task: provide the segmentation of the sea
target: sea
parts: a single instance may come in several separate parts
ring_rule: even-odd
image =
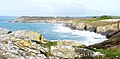
[[[0,16],[0,28],[6,28],[12,31],[23,30],[29,30],[33,31],[38,32],[41,34],[48,40],[54,41],[59,40],[70,40],[77,41],[88,46],[89,45],[90,45],[101,42],[105,40],[107,40],[107,38],[103,35],[88,31],[82,30],[84,31],[77,30],[73,30],[68,27],[64,27],[63,24],[58,24],[44,23],[16,23],[10,22],[8,21],[16,19],[19,17],[16,17],[12,16],[14,17],[10,16]]]

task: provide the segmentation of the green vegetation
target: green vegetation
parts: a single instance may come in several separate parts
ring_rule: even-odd
[[[119,56],[120,58],[120,53],[116,52],[112,50],[104,49],[96,49],[97,52],[100,52],[106,55],[107,56],[113,56],[114,57]]]
[[[48,57],[51,56],[51,52],[49,48],[49,51],[44,54]]]
[[[101,19],[99,20],[106,19],[111,19],[113,17],[105,15],[102,16],[96,19]]]
[[[57,44],[57,42],[55,42],[47,41],[47,42],[44,46],[44,47],[49,48],[52,46],[58,45]]]
[[[111,16],[112,19],[120,19],[120,16]]]
[[[53,46],[57,45],[57,42],[46,41],[47,43],[43,46],[50,49],[49,50],[49,51],[44,54],[48,57],[51,56],[51,50],[50,52],[51,46]]]
[[[90,22],[102,20],[107,19],[112,19],[112,17],[111,16],[103,15],[104,16],[97,17],[95,16],[91,19],[85,20],[85,22]]]
[[[102,52],[100,53],[105,54],[105,57],[98,57],[101,59],[119,59],[120,57],[120,53],[110,50],[106,49],[96,49],[97,52]],[[97,58],[97,57],[96,56],[96,58]]]
[[[105,56],[104,57],[100,56],[93,57],[93,59],[119,59],[120,57],[120,53],[115,51],[117,50],[112,48],[113,49],[96,49],[88,47],[84,47],[86,48],[93,51],[103,53],[101,54],[105,54]],[[89,58],[89,56],[85,57],[82,58]],[[90,56],[90,58],[91,58],[91,57]]]
[[[95,15],[93,18],[97,18]]]
[[[80,48],[84,48],[97,52],[101,52],[101,53],[106,55],[104,56],[98,56],[94,57],[86,56],[81,58],[77,57],[74,59],[119,59],[120,57],[120,53],[118,52],[116,52],[116,50],[112,48],[113,49],[95,49],[85,46]],[[55,42],[47,41],[47,43],[43,46],[50,49],[49,50],[49,51],[44,54],[48,57],[51,56],[51,50],[50,52],[51,46],[53,46],[57,45],[57,42]],[[75,50],[77,48],[75,45]],[[65,59],[65,58],[64,57],[64,59]]]

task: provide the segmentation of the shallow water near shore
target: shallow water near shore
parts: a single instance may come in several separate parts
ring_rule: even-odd
[[[43,35],[46,39],[51,40],[73,40],[78,41],[86,45],[90,45],[96,43],[103,42],[101,41],[107,40],[106,37],[100,34],[97,34],[93,32],[85,31],[73,30],[69,29],[71,28],[65,27],[61,24],[57,24],[43,23],[16,23],[8,22],[8,20],[12,20],[16,18],[15,17],[11,18],[13,17],[10,17],[6,18],[8,17],[2,18],[0,16],[0,28],[6,28],[13,31],[22,30],[30,30],[38,32]]]

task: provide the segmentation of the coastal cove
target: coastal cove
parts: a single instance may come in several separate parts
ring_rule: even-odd
[[[87,59],[91,58],[94,59],[119,59],[120,57],[120,50],[119,52],[120,46],[120,40],[119,38],[120,32],[119,28],[120,30],[119,20],[114,22],[113,21],[109,21],[106,19],[104,19],[108,21],[100,21],[93,18],[92,17],[92,21],[89,17],[89,19],[84,18],[84,20],[82,20],[82,18],[71,18],[62,17],[58,18],[50,17],[36,17],[22,16],[24,17],[14,18],[9,17],[7,18],[1,18],[0,25],[0,44],[1,50],[0,52],[2,57],[0,58],[13,58],[17,59],[21,58],[26,59],[30,58],[37,59]],[[112,18],[111,20],[113,20]]]
[[[11,22],[7,22],[10,20],[17,19],[15,18],[5,18],[5,21],[4,19],[0,19],[0,27],[2,28],[6,28],[12,31],[23,30],[28,30],[35,31],[40,33],[48,40],[53,40],[51,41],[60,40],[72,40],[77,41],[84,44],[88,46],[89,45],[96,44],[94,43],[99,43],[103,41],[107,40],[105,36],[103,36],[103,35],[88,31],[82,30],[73,30],[68,27],[66,27],[62,24],[57,24],[53,23],[55,24],[49,23],[23,23],[19,22],[17,23]]]

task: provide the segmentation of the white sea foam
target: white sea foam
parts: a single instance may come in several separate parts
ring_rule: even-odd
[[[72,37],[77,37],[79,38],[75,39],[75,40],[80,42],[88,46],[89,45],[90,45],[101,42],[105,40],[107,40],[106,37],[100,34],[94,33],[95,32],[85,31],[73,30],[67,27],[65,27],[62,25],[56,25],[54,30],[52,31],[59,33],[68,33],[69,34],[69,37],[74,38]],[[83,37],[86,39],[82,40],[80,39],[82,38],[80,38],[79,37]],[[67,37],[68,35],[64,35],[66,36],[61,36],[63,37]],[[72,40],[74,39],[69,39]],[[62,40],[63,40],[63,39],[62,38]]]
[[[65,27],[62,25],[57,25],[55,26],[55,30],[53,30],[53,31],[61,33],[70,33],[72,30],[69,28]]]

